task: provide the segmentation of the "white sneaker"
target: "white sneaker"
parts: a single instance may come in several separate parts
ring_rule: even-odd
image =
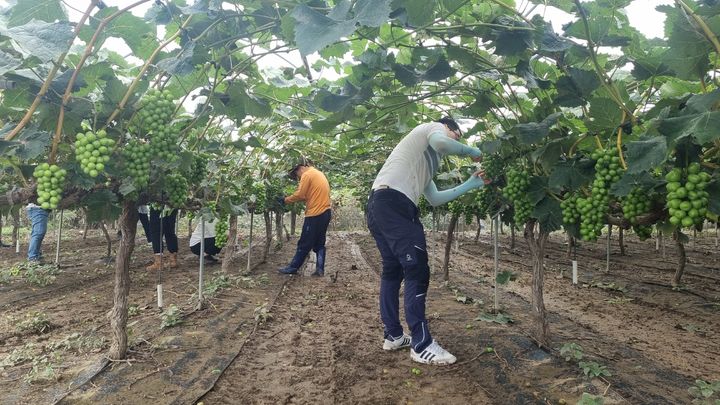
[[[383,346],[383,350],[389,351],[394,350],[398,350],[403,348],[410,347],[411,341],[411,336],[404,333],[401,337],[397,338],[393,338],[393,340],[385,339]]]
[[[411,348],[411,359],[414,361],[425,364],[446,365],[452,364],[456,362],[457,358],[444,349],[433,339],[433,342],[424,349],[421,353],[417,353]]]

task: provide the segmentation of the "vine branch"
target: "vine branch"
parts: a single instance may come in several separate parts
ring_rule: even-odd
[[[52,81],[59,70],[72,45],[72,44],[77,37],[84,23],[87,19],[89,15],[99,2],[99,0],[92,0],[86,11],[73,31],[73,37],[69,42],[68,49],[59,56],[58,60],[54,63],[52,68],[42,86],[28,110],[16,127],[11,132],[6,135],[5,140],[9,141],[15,138],[23,128],[27,125],[38,106],[50,87]]]

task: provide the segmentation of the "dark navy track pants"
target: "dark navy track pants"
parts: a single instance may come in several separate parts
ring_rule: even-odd
[[[331,210],[329,209],[319,215],[311,217],[305,217],[300,237],[298,241],[296,252],[289,266],[290,267],[296,269],[300,268],[311,250],[316,253],[317,261],[316,266],[318,271],[324,273],[325,257],[325,251],[326,233],[331,217]]]
[[[380,311],[386,337],[398,338],[404,332],[399,320],[399,290],[403,279],[405,280],[404,301],[405,317],[412,336],[412,348],[419,353],[432,342],[425,315],[426,296],[430,277],[425,235],[423,227],[419,219],[417,206],[401,192],[391,189],[381,189],[372,192],[368,202],[367,215],[368,227],[376,242],[382,258],[382,272],[380,286]]]

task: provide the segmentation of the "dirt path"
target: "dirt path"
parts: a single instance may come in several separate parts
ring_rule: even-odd
[[[692,402],[687,390],[697,379],[720,380],[720,341],[714,338],[720,331],[720,286],[707,280],[718,275],[716,256],[702,238],[690,255],[693,275],[686,278],[688,291],[675,291],[664,285],[672,275],[671,250],[665,260],[648,243],[627,239],[629,256],[613,256],[611,272],[604,272],[604,245],[587,243],[580,252],[584,287],[573,287],[568,279],[555,277],[568,264],[561,238],[553,237],[548,248],[545,294],[553,343],[549,351],[538,349],[531,337],[529,260],[523,240],[519,239],[514,253],[509,251],[507,238],[502,239],[501,269],[514,272],[516,280],[498,290],[502,312],[515,319],[509,326],[477,320],[492,307],[492,249],[485,234],[479,244],[466,243],[452,256],[451,281],[445,284],[434,273],[428,296],[428,315],[433,336],[459,359],[457,364],[447,367],[426,366],[411,362],[408,351],[386,352],[382,350],[382,330],[377,307],[380,261],[374,242],[368,234],[335,232],[328,236],[327,277],[310,277],[310,266],[303,275],[287,276],[276,273],[294,254],[294,239],[245,276],[235,272],[224,280],[201,311],[194,310],[198,267],[192,255],[181,255],[181,268],[162,274],[167,306],[174,304],[180,309],[182,324],[163,329],[155,303],[155,276],[144,271],[142,259],[149,253],[146,245],[139,246],[131,272],[132,283],[130,302],[135,308],[129,322],[131,348],[128,361],[114,363],[64,399],[62,403],[142,404],[191,403],[198,399],[207,404],[346,403],[463,403],[484,404],[576,402],[584,392],[604,396],[606,403],[671,404]],[[64,395],[77,377],[101,362],[110,337],[105,315],[112,304],[112,270],[100,263],[103,242],[99,237],[72,247],[78,252],[73,268],[64,268],[56,283],[42,289],[18,282],[1,287],[0,304],[5,316],[0,319],[0,362],[26,351],[29,357],[1,370],[2,403],[50,403]],[[585,359],[606,367],[612,376],[587,379],[576,362],[566,362],[557,351],[565,343],[581,344]],[[45,312],[52,326],[46,334],[35,334],[15,329],[19,319],[32,312]],[[60,380],[25,382],[25,377],[33,368],[32,359],[48,358]],[[219,266],[209,266],[206,283],[219,281]],[[434,252],[437,270],[443,241],[437,238]],[[15,257],[0,251],[0,258],[7,266]]]

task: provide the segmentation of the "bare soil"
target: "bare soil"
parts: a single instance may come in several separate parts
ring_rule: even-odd
[[[604,241],[582,245],[577,251],[581,283],[573,286],[563,235],[553,235],[547,246],[545,296],[552,339],[551,348],[538,348],[532,337],[530,302],[531,280],[528,249],[520,237],[511,251],[509,235],[501,235],[500,271],[512,271],[515,279],[497,289],[500,312],[513,319],[510,324],[489,323],[477,319],[494,308],[492,241],[486,233],[475,244],[468,232],[451,258],[450,281],[442,282],[440,267],[444,234],[428,234],[434,271],[428,298],[428,313],[434,337],[459,359],[453,366],[428,366],[411,362],[408,351],[388,352],[382,351],[382,327],[377,309],[380,261],[373,239],[365,232],[331,232],[328,237],[328,253],[325,278],[310,277],[312,262],[297,276],[277,274],[294,253],[296,238],[273,250],[265,263],[260,263],[261,246],[251,250],[252,272],[244,275],[245,259],[225,278],[226,282],[197,309],[198,263],[181,239],[180,267],[157,274],[143,270],[151,250],[139,237],[131,270],[129,336],[131,345],[128,360],[108,363],[104,357],[109,346],[110,332],[107,314],[112,306],[114,269],[103,262],[104,240],[100,235],[64,242],[60,271],[54,283],[42,288],[17,278],[0,287],[0,404],[52,403],[173,404],[301,403],[305,404],[402,403],[545,404],[574,403],[585,393],[604,396],[605,403],[676,404],[693,402],[688,390],[697,379],[720,381],[720,263],[714,235],[701,236],[687,246],[689,262],[681,290],[669,287],[675,267],[675,246],[668,240],[664,257],[652,240],[641,242],[633,236],[626,237],[627,255],[622,257],[614,239],[610,267],[606,272]],[[576,361],[566,361],[558,350],[569,342],[581,345],[585,361],[604,366],[611,375],[588,379]],[[178,325],[162,328],[161,312],[156,305],[156,283],[163,282],[165,309],[174,304],[179,310]],[[38,313],[46,315],[50,326],[41,333],[17,327]],[[10,249],[0,249],[0,264],[4,269],[23,260]],[[204,283],[219,285],[220,265],[205,267]],[[53,248],[46,242],[46,255]]]

